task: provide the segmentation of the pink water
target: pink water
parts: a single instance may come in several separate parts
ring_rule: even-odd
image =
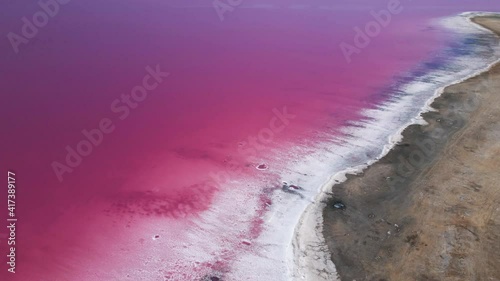
[[[232,12],[221,22],[212,8],[186,7],[185,1],[73,1],[64,6],[55,18],[15,54],[7,39],[1,42],[0,85],[3,99],[1,112],[2,148],[0,154],[2,173],[10,169],[17,173],[17,262],[15,275],[7,273],[5,227],[0,232],[2,263],[0,275],[15,280],[109,280],[133,278],[124,273],[127,267],[141,267],[153,240],[167,240],[155,255],[159,260],[152,261],[157,272],[137,273],[145,280],[156,280],[178,269],[170,265],[186,258],[178,248],[197,230],[197,222],[204,212],[213,208],[218,195],[230,188],[243,192],[250,187],[257,195],[265,186],[233,186],[225,184],[232,179],[248,177],[270,182],[277,178],[272,163],[265,163],[263,172],[255,168],[265,156],[292,146],[305,146],[321,139],[321,132],[337,132],[347,121],[361,118],[360,111],[384,101],[381,90],[390,85],[396,75],[433,56],[446,43],[440,31],[426,29],[432,18],[470,10],[491,10],[494,6],[466,0],[447,8],[448,1],[425,1],[407,6],[380,35],[348,65],[339,48],[341,41],[352,43],[355,26],[362,26],[371,19],[369,10],[385,8],[386,1],[339,1],[336,11],[313,9],[287,9],[289,1],[266,1],[262,3],[277,5],[278,9],[248,9],[254,2],[248,1]],[[84,138],[81,131],[97,128],[101,118],[110,118],[116,128],[71,172],[64,174],[61,183],[50,166],[54,160],[64,164],[67,144],[73,148]],[[110,108],[111,102],[142,82],[147,66],[157,66],[171,74],[122,120]],[[221,254],[191,268],[185,265],[181,270],[206,272],[205,268],[231,271],[231,261],[252,244],[234,244],[230,237]],[[285,108],[294,117],[286,127],[250,154],[241,153],[241,147],[269,126],[270,121]],[[20,33],[21,17],[30,16],[39,9],[35,2],[21,3],[13,1],[2,10],[2,35],[12,31]],[[241,236],[251,238],[259,235],[262,223],[259,219],[271,202],[264,196],[258,199],[262,204],[248,211],[253,219],[237,222],[244,231]],[[154,226],[159,221],[168,231],[154,238]],[[425,3],[443,2],[441,9],[429,9]],[[191,1],[192,6],[207,6],[206,1]],[[310,6],[327,5],[330,1],[318,1]],[[217,239],[226,239],[223,226]],[[2,206],[2,223],[7,213]]]

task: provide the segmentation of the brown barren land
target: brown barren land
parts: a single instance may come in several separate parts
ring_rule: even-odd
[[[447,87],[444,92],[432,105],[438,111],[422,114],[428,125],[412,125],[403,132],[403,141],[378,162],[365,170],[362,174],[349,176],[347,181],[332,187],[333,197],[324,211],[324,235],[341,279],[345,280],[395,280],[500,280],[500,67],[498,63],[487,72],[459,84]],[[473,21],[500,34],[500,17],[477,17]],[[346,205],[345,211],[332,207],[338,200]]]

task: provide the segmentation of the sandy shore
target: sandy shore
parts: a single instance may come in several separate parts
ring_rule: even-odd
[[[348,180],[332,187],[332,197],[323,213],[324,223],[323,232],[333,261],[342,280],[500,280],[500,87],[500,65],[496,64],[487,72],[458,84],[446,88],[443,93],[431,106],[438,110],[422,115],[429,125],[412,125],[403,132],[403,141],[378,162],[365,170],[362,174],[348,176]],[[500,18],[490,17],[476,17],[475,22],[500,34]],[[339,201],[346,205],[346,210],[337,209],[332,206]]]

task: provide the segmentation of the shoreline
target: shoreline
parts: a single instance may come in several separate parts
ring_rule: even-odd
[[[295,229],[292,244],[289,248],[289,263],[294,265],[290,269],[290,276],[295,280],[339,280],[342,275],[337,273],[336,263],[332,263],[332,260],[329,255],[331,250],[326,249],[325,240],[323,236],[324,228],[328,224],[323,221],[323,211],[334,202],[338,200],[333,194],[335,194],[335,186],[341,185],[346,181],[352,180],[353,177],[362,177],[365,170],[369,169],[387,156],[392,151],[398,148],[398,144],[404,141],[404,132],[413,126],[427,126],[427,122],[423,116],[438,110],[431,106],[438,99],[442,96],[446,89],[455,85],[482,75],[488,72],[494,67],[500,65],[500,58],[483,68],[463,78],[454,81],[436,90],[434,95],[426,101],[419,114],[397,130],[394,134],[390,136],[388,143],[384,147],[382,153],[376,158],[364,164],[352,167],[339,172],[329,178],[327,182],[322,185],[320,192],[316,197],[315,204],[310,204],[303,213]],[[466,12],[459,15],[466,18],[474,27],[490,33],[493,31],[479,24],[475,23],[472,19],[476,17],[486,17],[490,16],[497,17],[499,13],[483,12]],[[307,246],[315,245],[319,250],[314,258],[305,255]]]
[[[413,223],[413,214],[409,214],[398,224],[384,218],[393,216],[398,212],[397,205],[402,203],[390,201],[396,198],[405,201],[409,191],[401,192],[403,188],[411,185],[425,169],[430,169],[442,156],[443,150],[450,150],[449,143],[457,132],[469,126],[471,112],[475,112],[475,102],[467,99],[461,100],[448,92],[452,89],[468,83],[472,80],[479,80],[500,68],[499,59],[482,71],[439,89],[427,103],[421,114],[423,124],[417,120],[397,132],[394,136],[400,140],[386,146],[381,156],[372,162],[352,170],[356,173],[343,172],[336,175],[325,185],[332,190],[332,194],[320,196],[321,200],[326,200],[328,206],[323,213],[324,219],[323,232],[334,262],[343,280],[380,280],[393,280],[388,268],[377,273],[370,266],[383,263],[384,258],[390,260],[397,256],[393,245],[383,250],[376,246],[359,246],[369,244],[369,242],[356,240],[356,238],[371,238],[375,244],[390,240],[391,235],[402,238]],[[500,36],[500,27],[496,26],[500,20],[496,13],[481,13],[481,15],[468,16],[468,19],[476,25],[494,32]],[[402,156],[407,160],[419,153],[425,160],[414,167],[414,172],[402,177],[397,171],[405,164],[396,164]],[[383,215],[371,214],[362,214],[367,204],[377,210],[377,205]],[[346,212],[330,208],[337,200],[347,204]],[[418,234],[406,235],[407,244],[417,243]],[[425,151],[425,139],[419,144],[414,143],[424,135],[432,142],[426,144],[429,151]],[[493,27],[487,28],[489,23],[477,23],[478,18],[494,22]],[[380,186],[389,185],[389,190],[383,190],[379,187],[372,187],[375,182]],[[444,120],[452,122],[450,126],[438,126]],[[424,275],[412,277],[432,281]],[[397,207],[387,207],[383,204],[393,204]],[[405,208],[414,203],[405,202]],[[438,141],[443,138],[447,139],[442,144]],[[381,255],[369,256],[375,252]],[[359,249],[373,247],[365,251]],[[371,184],[373,191],[366,186]],[[449,106],[456,108],[451,112]],[[391,264],[390,269],[397,271]],[[388,185],[385,181],[393,182]],[[344,173],[349,175],[343,178]],[[454,113],[450,117],[449,112]]]

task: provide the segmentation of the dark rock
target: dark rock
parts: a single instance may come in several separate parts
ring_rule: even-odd
[[[333,208],[341,210],[345,210],[346,209],[346,205],[342,202],[340,201],[336,201],[334,202],[333,203]]]

